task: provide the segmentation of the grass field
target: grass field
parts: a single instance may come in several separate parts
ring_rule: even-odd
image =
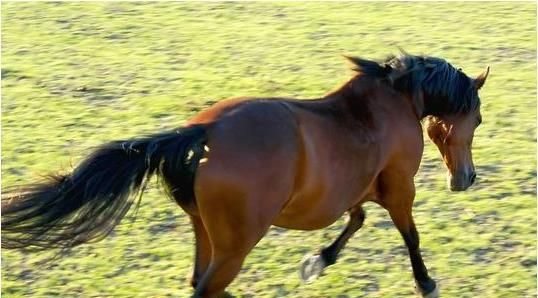
[[[115,3],[97,2],[75,3],[18,3],[2,2],[2,188],[34,181],[49,172],[68,170],[95,146],[109,140],[130,137],[177,126],[212,102],[238,95],[294,96],[304,98],[320,96],[342,83],[352,74],[339,54],[359,55],[369,58],[383,58],[401,46],[410,52],[442,57],[475,76],[490,64],[492,72],[481,94],[483,123],[477,131],[473,153],[479,180],[467,193],[449,193],[445,184],[445,169],[436,148],[428,141],[418,177],[414,214],[419,229],[425,262],[441,288],[442,297],[536,297],[536,3],[345,3],[144,3]],[[2,250],[2,297],[188,297],[192,292],[187,280],[193,263],[193,235],[187,217],[167,198],[155,183],[145,194],[136,221],[126,218],[110,237],[101,242],[78,247],[57,262],[43,263],[49,254],[27,254]],[[326,274],[312,284],[301,284],[297,272],[303,255],[331,242],[343,227],[344,218],[325,230],[306,232],[273,228],[249,256],[241,273],[228,290],[239,297],[413,297],[413,280],[405,246],[385,211],[375,205],[365,205],[368,215],[363,229],[352,238],[337,264],[327,269]]]

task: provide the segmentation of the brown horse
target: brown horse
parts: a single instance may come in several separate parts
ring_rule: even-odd
[[[437,285],[429,276],[419,251],[419,239],[412,215],[415,190],[413,178],[419,167],[424,147],[421,121],[424,117],[428,134],[439,149],[448,168],[450,190],[461,191],[472,185],[476,176],[470,152],[474,131],[481,121],[479,91],[485,81],[490,69],[473,80],[440,58],[415,56],[404,53],[397,57],[392,56],[382,63],[348,57],[355,66],[356,75],[337,90],[320,99],[302,100],[267,98],[240,98],[220,102],[195,116],[185,128],[150,136],[105,144],[75,168],[73,172],[4,196],[2,206],[2,246],[6,248],[33,249],[64,248],[105,237],[114,228],[136,200],[132,194],[142,192],[151,175],[160,175],[173,199],[190,215],[196,239],[196,254],[192,283],[195,297],[214,297],[221,294],[239,272],[245,258],[272,225],[293,229],[312,230],[327,227],[348,211],[350,220],[342,234],[330,245],[304,262],[301,272],[305,279],[315,278],[327,266],[333,264],[347,241],[361,226],[366,216],[361,205],[367,201],[374,201],[387,210],[407,245],[418,291],[425,297],[438,297]]]

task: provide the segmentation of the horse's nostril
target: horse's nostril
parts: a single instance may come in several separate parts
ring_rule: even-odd
[[[476,173],[473,173],[470,178],[470,180],[471,184],[475,182],[476,178]]]

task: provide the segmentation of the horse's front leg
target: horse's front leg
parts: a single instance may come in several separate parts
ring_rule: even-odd
[[[415,226],[412,214],[412,206],[415,194],[414,185],[411,178],[407,184],[401,180],[397,182],[398,188],[389,187],[382,189],[383,196],[381,202],[383,206],[388,210],[392,220],[402,236],[408,249],[409,254],[417,289],[423,297],[430,298],[434,298],[439,297],[438,288],[434,280],[429,277],[427,269],[423,261],[420,250],[418,232]]]
[[[349,220],[345,228],[336,240],[328,246],[320,250],[318,254],[304,257],[301,267],[300,274],[303,281],[308,282],[313,280],[318,277],[322,273],[323,269],[335,263],[339,253],[354,234],[358,230],[362,227],[365,217],[365,212],[361,206],[357,206],[349,210]]]
[[[429,277],[428,272],[421,255],[419,244],[419,236],[410,211],[402,210],[389,210],[390,215],[395,225],[398,229],[403,238],[408,249],[409,254],[414,276],[418,289],[423,297],[438,297],[438,290],[435,282]]]

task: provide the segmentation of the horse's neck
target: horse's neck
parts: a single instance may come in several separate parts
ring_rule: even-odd
[[[371,128],[374,122],[383,121],[383,110],[389,111],[389,114],[412,119],[418,122],[423,118],[422,115],[423,107],[418,105],[411,94],[406,94],[394,89],[390,86],[374,78],[363,76],[357,76],[343,86],[335,92],[331,93],[327,98],[333,102],[339,102],[338,106],[345,110],[345,113],[350,115],[361,124]]]
[[[295,105],[315,113],[328,116],[345,125],[349,126],[374,127],[373,123],[380,115],[375,114],[378,109],[397,110],[403,114],[410,115],[411,109],[416,108],[413,98],[393,89],[389,86],[378,81],[377,79],[359,74],[338,88],[322,98],[302,101],[304,100],[293,101]],[[416,120],[421,121],[419,115],[415,110]]]
[[[382,82],[377,79],[366,76],[358,76],[349,84],[348,91],[344,94],[352,94],[351,97],[361,101],[366,101],[369,99],[370,104],[386,106],[397,109],[403,114],[409,110],[414,114],[414,118],[419,122],[425,117],[424,112],[426,109],[422,93],[418,94],[413,94],[397,90],[388,84]]]

